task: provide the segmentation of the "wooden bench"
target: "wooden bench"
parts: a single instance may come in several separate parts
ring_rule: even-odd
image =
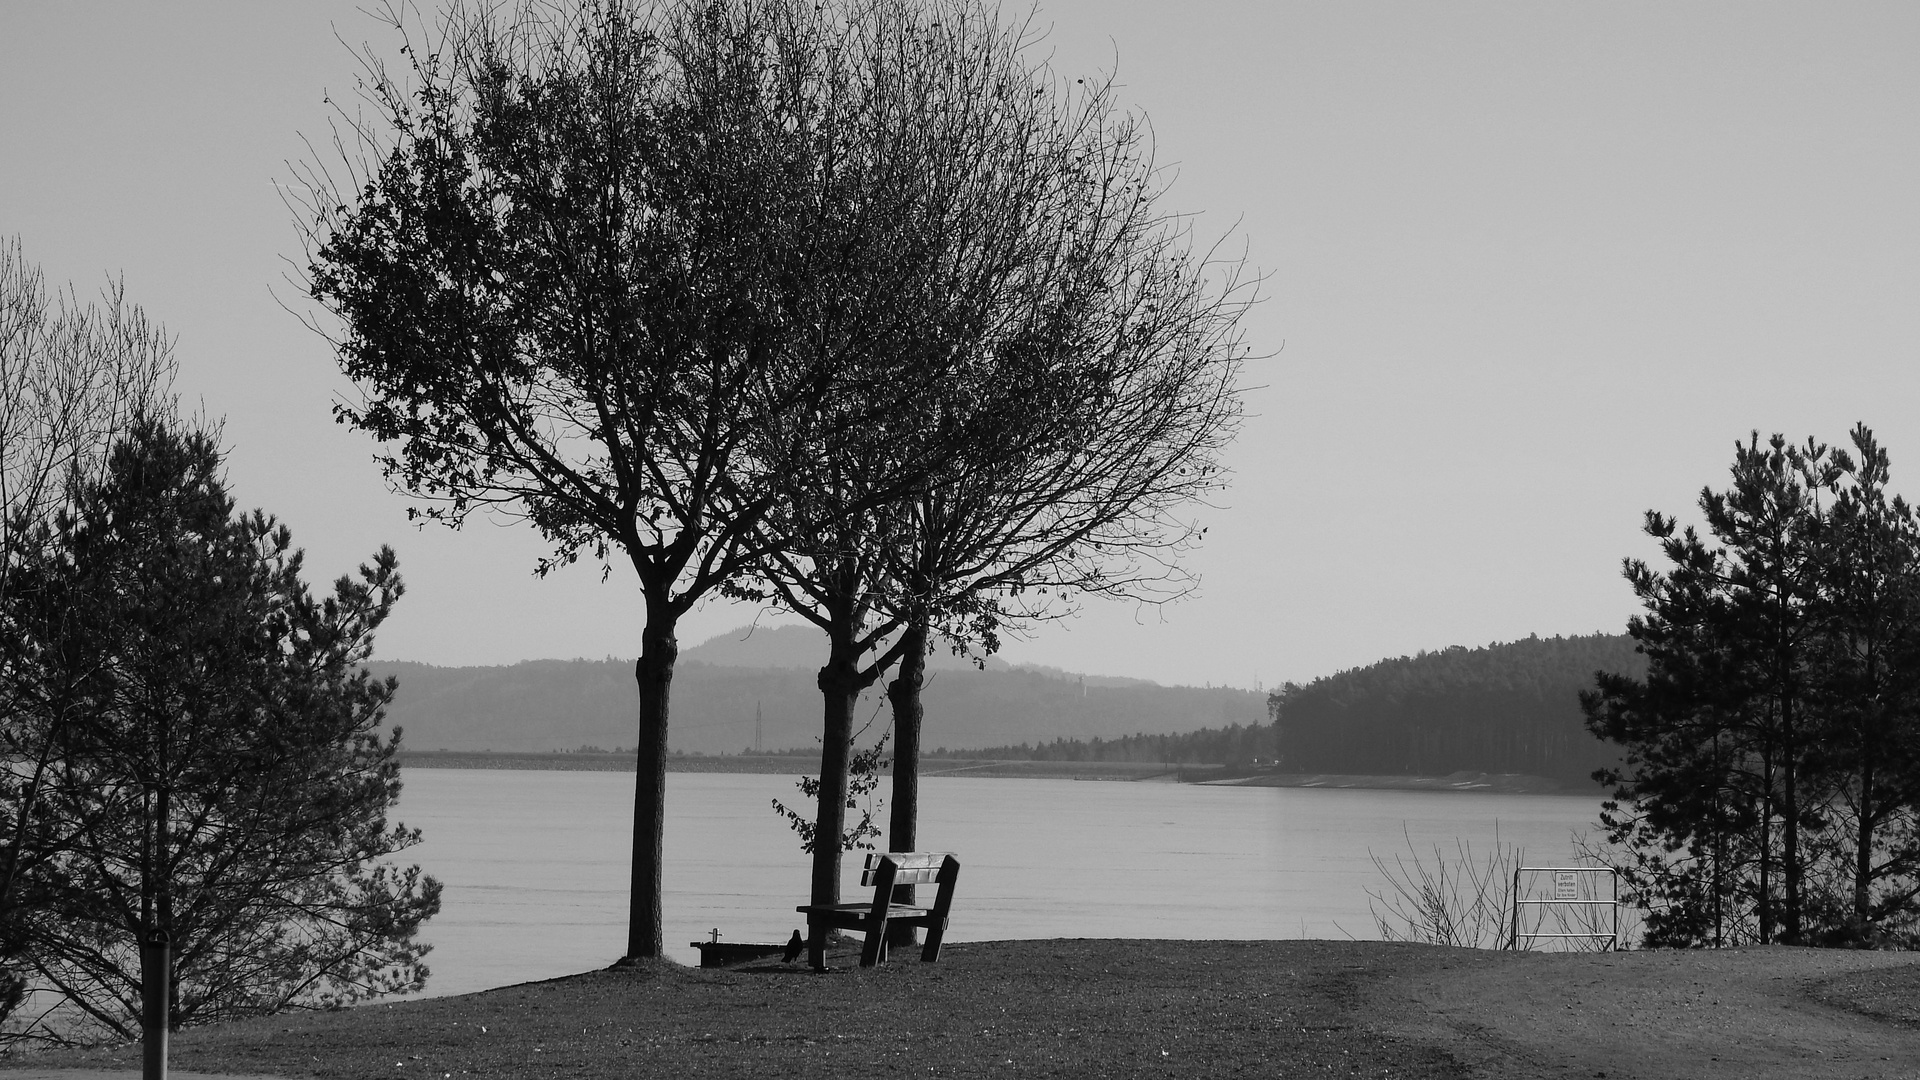
[[[939,956],[960,862],[950,853],[910,853],[892,852],[867,854],[861,885],[874,887],[873,901],[824,905],[799,905],[796,910],[808,916],[808,958],[815,971],[825,970],[824,955],[827,933],[833,929],[854,929],[866,935],[860,965],[869,968],[885,960],[888,924],[923,927],[928,930],[921,956],[922,962],[934,962]],[[895,885],[937,884],[937,893],[931,908],[892,902]]]

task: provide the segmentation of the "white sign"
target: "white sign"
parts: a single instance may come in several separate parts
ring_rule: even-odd
[[[1577,900],[1579,895],[1577,873],[1572,871],[1554,871],[1554,900],[1559,901]]]

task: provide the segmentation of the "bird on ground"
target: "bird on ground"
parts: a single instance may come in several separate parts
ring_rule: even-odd
[[[786,946],[784,957],[784,962],[789,963],[795,962],[805,948],[806,943],[799,930],[795,929]]]

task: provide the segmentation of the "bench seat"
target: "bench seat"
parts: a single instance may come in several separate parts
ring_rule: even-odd
[[[867,902],[856,902],[831,905],[800,905],[796,910],[811,914],[819,913],[824,917],[852,916],[862,924],[871,917],[874,905]],[[906,919],[923,918],[934,913],[932,908],[900,904],[890,904],[886,916],[891,921]],[[855,927],[851,924],[840,928],[850,929]]]

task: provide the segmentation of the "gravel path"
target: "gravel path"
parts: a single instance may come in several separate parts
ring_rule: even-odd
[[[1566,956],[1491,954],[1491,962],[1461,962],[1407,980],[1403,991],[1410,1005],[1400,1029],[1410,1037],[1432,1036],[1477,1077],[1629,1077],[1662,1080],[1913,1077],[1920,1074],[1920,1030],[1863,1014],[1846,981],[1862,975],[1899,974],[1910,991],[1920,958],[1910,954],[1765,947],[1693,952],[1662,951]]]

